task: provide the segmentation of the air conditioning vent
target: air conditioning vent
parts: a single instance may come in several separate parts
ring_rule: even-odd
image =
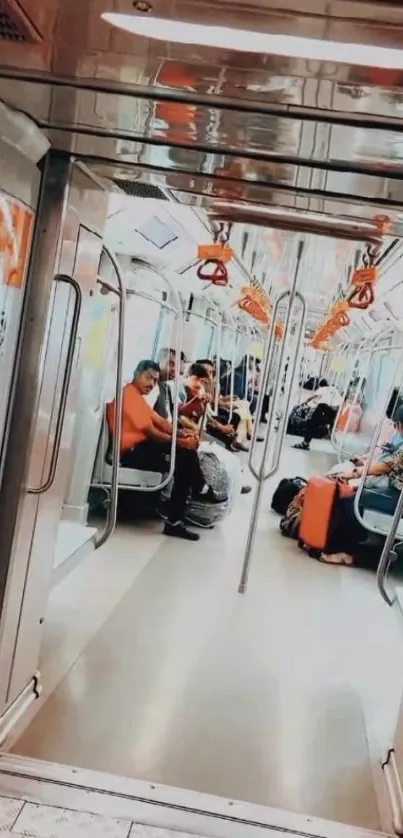
[[[17,0],[0,0],[0,40],[24,43],[39,43],[42,39],[40,34],[30,19],[23,10]]]
[[[124,193],[130,197],[141,198],[152,198],[167,201],[168,199],[164,192],[158,187],[152,184],[146,183],[139,181],[131,181],[123,179],[114,179],[114,182]]]

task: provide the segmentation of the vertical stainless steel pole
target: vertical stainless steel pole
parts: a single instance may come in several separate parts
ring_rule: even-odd
[[[265,388],[269,372],[271,356],[274,345],[274,338],[275,320],[280,303],[288,294],[289,298],[284,331],[275,382],[269,411],[267,428],[259,470],[257,474],[251,468],[253,447],[256,442],[257,432],[254,431],[250,453],[249,465],[252,471],[257,478],[257,483],[252,510],[238,592],[242,594],[246,591],[253,549],[255,541],[263,489],[265,479],[264,472],[264,467],[272,432],[272,422],[280,388],[284,356],[290,330],[293,305],[297,291],[297,285],[303,250],[303,242],[299,241],[296,264],[293,281],[290,291],[283,293],[277,300],[273,310],[271,329],[265,363],[265,367],[261,387]],[[290,373],[291,375],[295,370],[295,363]]]

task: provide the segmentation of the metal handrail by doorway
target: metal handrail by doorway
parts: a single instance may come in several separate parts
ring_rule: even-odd
[[[112,468],[110,494],[110,502],[108,506],[107,518],[103,530],[94,536],[94,546],[97,550],[112,536],[116,526],[118,501],[118,476],[120,457],[123,399],[123,368],[124,346],[125,312],[125,288],[122,269],[116,257],[107,245],[103,244],[102,251],[107,257],[113,268],[118,287],[109,286],[118,298],[118,336],[115,389],[115,418],[112,445]]]
[[[27,493],[31,495],[40,495],[48,491],[53,484],[56,476],[59,455],[60,451],[63,429],[68,396],[72,372],[82,303],[82,293],[79,283],[72,277],[66,274],[57,274],[54,278],[55,282],[67,284],[73,291],[75,298],[65,366],[61,387],[60,400],[57,416],[52,450],[47,477],[39,487],[27,489]]]
[[[403,490],[399,497],[388,533],[372,525],[365,520],[360,510],[360,503],[370,467],[373,461],[375,452],[387,409],[392,397],[395,386],[396,376],[403,358],[403,351],[400,347],[401,351],[395,363],[394,369],[384,405],[373,433],[369,450],[364,464],[360,482],[354,497],[354,512],[357,520],[365,530],[374,534],[387,536],[386,538],[378,565],[377,572],[377,586],[383,600],[389,605],[393,604],[394,598],[389,595],[386,589],[386,578],[389,566],[393,558],[393,546],[397,529],[403,513]]]

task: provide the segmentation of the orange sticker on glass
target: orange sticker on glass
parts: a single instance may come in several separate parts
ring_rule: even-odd
[[[15,200],[0,192],[0,275],[4,284],[17,288],[21,288],[24,281],[32,230],[33,212]]]

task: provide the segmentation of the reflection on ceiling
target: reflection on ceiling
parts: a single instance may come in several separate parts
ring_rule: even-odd
[[[184,224],[179,210],[187,211],[186,233],[163,246],[192,277],[195,241],[208,226],[208,210],[216,199],[359,219],[386,213],[392,220],[391,235],[403,235],[403,71],[331,61],[266,54],[259,55],[214,48],[150,40],[112,28],[100,17],[106,12],[132,13],[133,0],[20,0],[19,4],[6,0],[11,14],[23,13],[27,35],[20,41],[0,36],[0,99],[34,119],[60,153],[73,153],[99,177],[145,204],[152,198],[159,198],[158,219],[148,218],[154,242],[151,246],[149,226],[136,232],[138,246],[159,248],[154,241],[163,242],[168,213],[174,226]],[[344,43],[344,55],[356,43],[403,50],[403,4],[353,0],[219,0],[149,0],[149,15],[198,23],[212,23],[263,32]],[[233,227],[240,263],[232,266],[231,281],[236,288],[250,274],[262,278],[267,288],[279,288],[289,281],[295,259],[295,237],[238,223]],[[309,306],[321,312],[343,285],[356,256],[356,244],[319,239],[306,237],[304,276]],[[132,230],[132,220],[125,211],[121,248],[126,248],[124,230]],[[397,267],[384,272],[392,282]]]

